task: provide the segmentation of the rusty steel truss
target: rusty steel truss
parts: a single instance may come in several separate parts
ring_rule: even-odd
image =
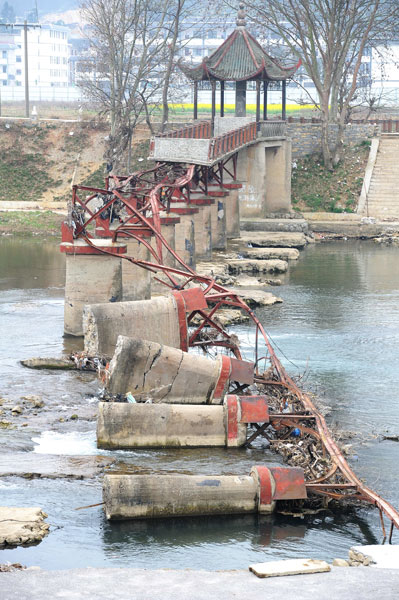
[[[122,259],[149,271],[170,290],[184,290],[197,286],[205,297],[207,308],[188,311],[188,323],[190,327],[189,346],[211,351],[221,350],[232,354],[237,361],[236,369],[240,369],[241,352],[236,338],[221,325],[217,317],[219,309],[230,307],[238,308],[249,316],[256,328],[252,376],[237,383],[233,380],[229,392],[244,395],[259,394],[268,399],[270,410],[269,423],[253,424],[254,431],[247,441],[248,445],[259,435],[267,437],[271,447],[282,454],[288,464],[298,465],[297,458],[306,453],[303,459],[308,497],[315,499],[365,502],[378,508],[385,540],[384,514],[390,522],[389,542],[395,527],[399,529],[399,513],[392,505],[366,486],[353,472],[331,434],[324,418],[317,409],[310,395],[301,390],[279,361],[264,329],[256,315],[237,293],[217,283],[212,277],[200,275],[188,266],[169,245],[161,232],[162,219],[172,218],[175,204],[180,202],[182,207],[189,208],[191,199],[199,192],[210,197],[223,193],[229,187],[224,182],[225,175],[234,181],[236,174],[236,154],[210,167],[162,163],[151,169],[127,176],[113,176],[108,178],[103,189],[74,185],[67,221],[63,225],[63,242],[73,243],[76,239],[84,240],[93,253],[116,255],[110,249],[98,248],[98,238],[111,238],[114,242],[131,238],[141,242],[150,251],[151,261],[141,260],[133,256],[117,255]],[[266,361],[265,369],[260,369],[260,362]]]

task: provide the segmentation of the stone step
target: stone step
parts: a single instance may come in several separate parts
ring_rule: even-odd
[[[242,218],[240,222],[240,228],[244,231],[255,231],[278,232],[308,232],[308,225],[306,220],[302,218],[266,218],[260,219]]]
[[[269,247],[302,248],[306,246],[307,242],[306,236],[302,233],[296,232],[272,232],[254,231],[250,232],[242,230],[240,240],[246,244],[250,244],[254,247]]]

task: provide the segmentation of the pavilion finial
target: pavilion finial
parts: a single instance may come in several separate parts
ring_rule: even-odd
[[[246,25],[245,16],[245,5],[242,3],[239,4],[239,9],[237,14],[236,25],[239,27],[245,27]]]

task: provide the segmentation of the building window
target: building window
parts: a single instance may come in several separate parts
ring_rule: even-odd
[[[15,84],[16,82],[16,86],[22,86],[22,82],[20,81],[16,81]]]
[[[17,63],[21,63],[22,61],[22,57],[20,56],[16,56],[16,61]]]
[[[3,73],[7,73],[7,66],[5,65],[2,66],[2,71]]]
[[[2,58],[7,58],[7,51],[3,50],[2,53]]]
[[[16,71],[16,75],[21,75],[22,74],[22,70],[21,69],[17,69]]]
[[[5,80],[3,80],[2,84],[3,86],[7,86],[7,81]]]

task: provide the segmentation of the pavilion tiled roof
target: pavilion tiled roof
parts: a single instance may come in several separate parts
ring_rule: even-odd
[[[240,81],[257,79],[262,80],[280,81],[291,78],[300,65],[300,60],[295,66],[283,67],[274,59],[269,56],[257,41],[246,29],[244,25],[239,25],[232,33],[209,57],[205,57],[199,65],[195,66],[186,65],[182,60],[178,62],[179,67],[188,78],[194,81],[209,80],[214,79],[224,81]]]

